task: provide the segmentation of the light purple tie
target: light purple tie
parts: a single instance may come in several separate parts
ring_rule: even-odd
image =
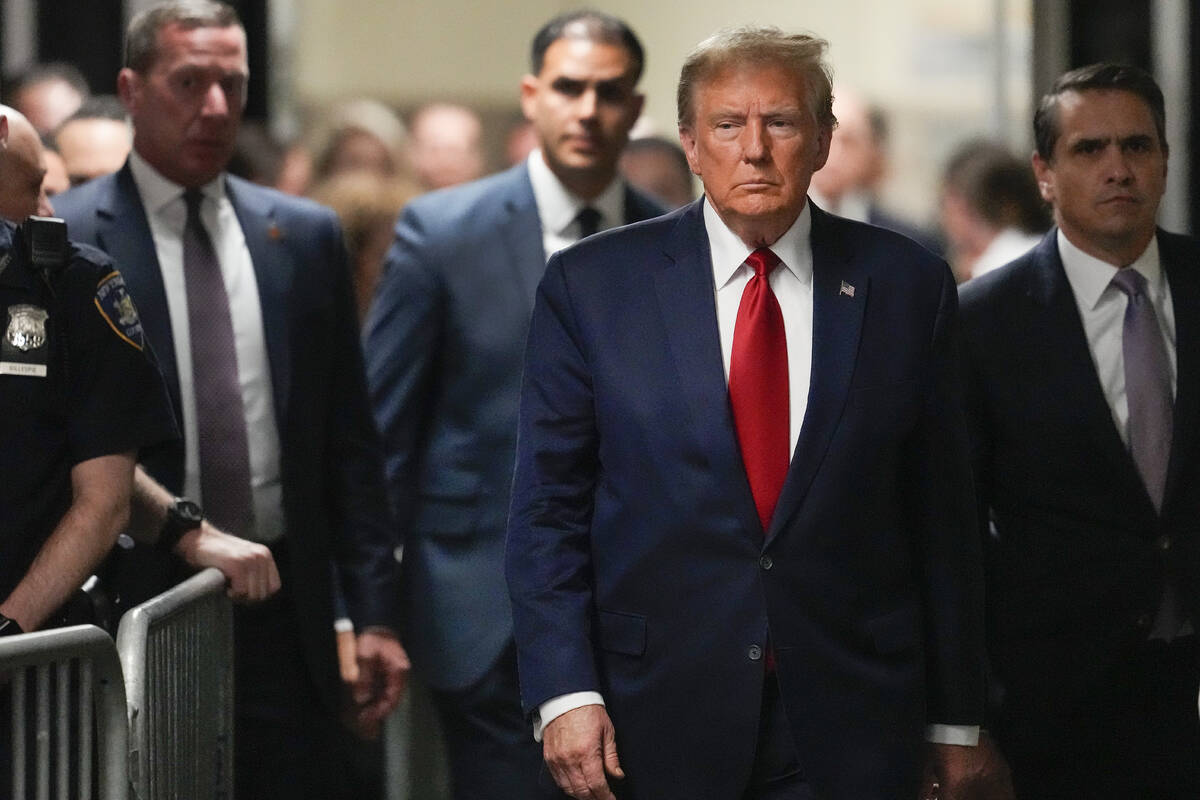
[[[188,214],[183,235],[183,261],[187,299],[197,425],[201,496],[206,515],[215,525],[235,535],[246,536],[252,533],[253,516],[247,435],[229,301],[218,258],[199,214],[203,195],[199,189],[189,189],[184,194]]]
[[[1129,413],[1128,434],[1130,451],[1156,510],[1161,512],[1173,431],[1173,405],[1169,361],[1153,304],[1146,293],[1146,279],[1133,268],[1123,268],[1112,278],[1112,284],[1128,296],[1123,328],[1123,351],[1126,395]]]

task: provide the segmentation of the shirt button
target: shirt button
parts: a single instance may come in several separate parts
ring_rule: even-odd
[[[768,570],[772,569],[773,565],[773,559],[768,555],[763,555],[759,560],[760,567],[764,570]]]
[[[748,657],[751,661],[759,661],[762,657],[762,648],[757,645],[751,645],[748,649],[747,653]]]

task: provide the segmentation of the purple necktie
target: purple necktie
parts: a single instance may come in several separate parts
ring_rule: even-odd
[[[199,189],[188,189],[184,195],[188,214],[183,235],[183,257],[196,409],[201,496],[206,514],[213,524],[235,535],[246,536],[252,533],[253,516],[247,435],[229,301],[218,258],[199,214],[203,195]]]
[[[1123,268],[1112,278],[1112,284],[1128,296],[1123,328],[1123,350],[1126,396],[1128,404],[1128,437],[1130,451],[1156,510],[1161,511],[1173,430],[1173,405],[1168,357],[1154,307],[1146,293],[1146,279],[1133,268]]]

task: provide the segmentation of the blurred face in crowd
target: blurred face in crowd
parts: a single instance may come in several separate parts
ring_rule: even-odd
[[[883,174],[883,157],[870,124],[869,110],[865,103],[849,92],[839,92],[833,100],[833,111],[838,121],[838,125],[832,136],[828,161],[813,177],[812,186],[828,199],[838,203],[847,193],[872,189]]]
[[[1155,218],[1165,187],[1168,153],[1159,138],[1150,108],[1137,94],[1120,90],[1088,90],[1064,93],[1059,99],[1060,134],[1049,162],[1034,154],[1033,164],[1042,197],[1054,206],[1055,221],[1070,241],[1085,252],[1118,266],[1126,266],[1140,255],[1155,234]]]
[[[131,132],[128,125],[123,122],[110,119],[95,118],[70,120],[57,131],[55,142],[63,159],[71,185],[74,186],[92,179],[118,171],[126,160],[131,146]]]
[[[127,68],[120,71],[118,90],[134,124],[134,149],[167,179],[186,187],[198,187],[216,178],[232,157],[245,104],[248,75],[245,34],[240,26],[185,28],[170,22],[158,31],[157,58],[144,74]]]
[[[553,42],[546,51],[539,75],[527,75],[521,82],[522,111],[536,129],[539,146],[551,170],[575,194],[588,200],[602,192],[615,176],[618,158],[641,111],[644,97],[635,92],[635,64],[625,47],[568,35]]]
[[[8,133],[6,147],[0,151],[0,217],[18,223],[32,215],[49,216],[53,214],[53,208],[43,187],[43,180],[47,172],[45,154],[39,138],[32,126],[24,117],[6,108],[0,108],[0,112],[6,120]]]
[[[22,112],[40,135],[48,134],[79,108],[84,98],[77,89],[67,81],[60,78],[51,77],[28,86],[19,91],[13,101],[16,108]]]
[[[792,71],[774,65],[749,64],[730,67],[694,89],[694,119],[681,125],[680,137],[692,171],[702,179],[706,197],[723,221],[750,247],[770,246],[791,226],[803,208],[812,174],[824,164],[830,148],[831,128],[818,124],[804,79]]]

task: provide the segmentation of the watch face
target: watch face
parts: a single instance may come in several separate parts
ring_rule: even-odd
[[[175,503],[174,508],[175,514],[181,521],[198,524],[203,521],[203,513],[201,507],[195,502],[185,499],[178,499]]]

